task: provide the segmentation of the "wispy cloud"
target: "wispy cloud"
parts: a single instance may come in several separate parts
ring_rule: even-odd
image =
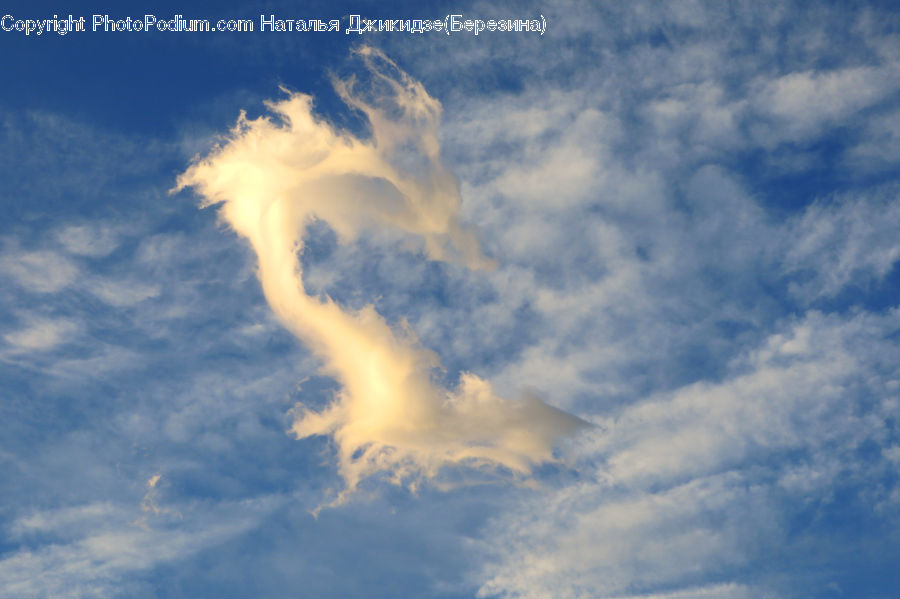
[[[90,291],[99,298],[110,305],[117,307],[131,306],[147,299],[157,297],[160,292],[159,286],[154,284],[144,284],[131,281],[121,281],[98,279],[90,283]]]
[[[268,105],[281,122],[266,117],[250,121],[242,116],[227,142],[180,177],[179,187],[193,186],[208,205],[222,203],[221,218],[251,243],[259,262],[259,277],[268,302],[282,322],[324,361],[324,370],[344,385],[332,404],[320,413],[301,409],[292,430],[300,438],[316,435],[332,435],[339,449],[340,470],[349,493],[363,478],[385,470],[397,483],[435,475],[442,466],[457,463],[488,467],[502,466],[526,474],[534,463],[552,459],[553,441],[583,425],[579,420],[529,396],[516,402],[499,398],[487,380],[464,372],[455,391],[442,388],[433,381],[430,372],[441,365],[436,354],[422,347],[410,328],[393,328],[369,305],[355,312],[305,292],[298,252],[302,251],[304,231],[314,218],[328,223],[344,244],[354,239],[363,227],[395,228],[420,238],[430,259],[459,261],[472,268],[490,267],[473,235],[458,221],[460,199],[456,179],[442,166],[437,136],[441,104],[379,51],[364,47],[358,51],[371,79],[371,89],[360,93],[355,80],[335,80],[335,87],[344,102],[366,115],[373,137],[367,141],[336,130],[313,114],[311,97],[298,93]]]
[[[15,539],[26,540],[37,536],[55,540],[32,550],[25,548],[4,554],[0,562],[1,597],[10,598],[30,596],[72,599],[118,594],[127,589],[137,592],[141,583],[119,581],[127,573],[136,574],[179,558],[183,558],[240,534],[281,503],[284,499],[276,497],[264,497],[253,501],[219,503],[212,510],[207,506],[187,506],[188,518],[176,526],[137,526],[131,521],[139,508],[113,503],[95,503],[52,510],[37,511],[13,522],[11,528]]]
[[[70,320],[60,319],[53,320],[45,319],[33,320],[24,328],[3,335],[4,340],[12,346],[15,351],[40,351],[52,349],[67,340],[77,329],[77,325]]]
[[[883,189],[876,189],[861,197],[849,195],[838,196],[815,203],[791,222],[785,236],[788,247],[784,259],[784,269],[793,276],[791,291],[806,301],[832,296],[852,284],[864,289],[882,280],[891,270],[900,257],[900,242],[895,234],[900,222],[900,206],[896,201],[897,187],[891,186]]]
[[[862,457],[856,451],[867,444],[890,448],[892,421],[899,408],[881,379],[894,380],[899,373],[893,361],[898,351],[890,340],[899,326],[896,311],[884,316],[828,317],[814,313],[770,338],[732,364],[732,375],[718,384],[700,383],[630,406],[600,423],[601,430],[581,450],[582,477],[578,482],[533,500],[523,513],[497,518],[492,545],[502,558],[499,566],[490,566],[483,594],[519,597],[621,597],[638,588],[655,597],[654,589],[678,589],[686,596],[703,596],[703,591],[691,588],[693,579],[735,581],[730,593],[765,597],[766,587],[748,591],[734,573],[768,552],[789,555],[788,546],[802,541],[804,533],[784,527],[808,501],[821,501],[820,510],[849,509],[827,507],[834,499],[817,499],[857,479],[869,480],[893,469],[889,456]],[[893,501],[890,489],[875,487],[865,494],[858,509],[868,512]]]
[[[78,273],[78,267],[63,255],[49,250],[39,250],[37,251],[10,251],[0,258],[0,269],[29,291],[40,293],[53,293],[58,291],[75,281]]]
[[[221,220],[252,245],[251,252],[215,227],[213,210],[199,213],[187,194],[165,197],[174,165],[201,150],[240,105],[254,112],[259,71],[212,100],[205,87],[178,107],[194,117],[180,143],[108,132],[115,118],[96,128],[52,114],[0,112],[0,177],[11,192],[0,239],[2,398],[0,473],[4,498],[0,596],[280,596],[301,589],[316,597],[473,596],[513,598],[738,599],[811,596],[893,596],[900,520],[897,271],[897,40],[894,16],[877,6],[744,1],[724,3],[560,1],[542,8],[550,26],[546,35],[436,36],[372,35],[421,85],[375,51],[355,57],[355,76],[335,84],[350,107],[351,134],[319,117],[346,109],[330,95],[285,94],[261,119],[245,119],[180,181],[222,209]],[[309,90],[333,57],[311,61],[319,37],[273,36],[264,43],[305,50],[270,54],[279,66],[299,66],[286,81]],[[599,425],[562,445],[565,467],[535,468],[570,419],[535,400],[513,400],[524,388]],[[530,7],[490,1],[459,5],[466,16],[498,17]],[[324,494],[342,486],[369,497],[309,516]],[[365,479],[416,482],[441,471],[413,495]],[[521,481],[529,470],[540,485],[459,485],[495,479]],[[464,223],[476,223],[489,267]],[[239,44],[265,64],[252,35]]]
[[[766,82],[752,100],[754,107],[758,113],[772,118],[774,122],[772,128],[758,128],[761,142],[766,145],[779,141],[803,141],[820,133],[822,128],[835,126],[851,115],[882,100],[900,87],[897,83],[900,65],[895,62],[882,66],[874,67],[868,66],[829,70],[815,70],[791,73]]]
[[[120,242],[119,235],[109,227],[83,224],[84,225],[68,225],[57,233],[57,240],[72,254],[94,257],[106,256],[116,248]]]

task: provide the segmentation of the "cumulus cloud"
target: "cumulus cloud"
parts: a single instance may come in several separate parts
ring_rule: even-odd
[[[306,293],[298,254],[303,252],[305,230],[315,220],[329,224],[342,244],[352,242],[364,228],[397,229],[421,240],[429,259],[456,262],[477,270],[492,267],[472,233],[459,221],[460,195],[455,177],[442,165],[438,137],[441,104],[380,51],[365,47],[357,52],[365,66],[366,85],[353,78],[333,82],[343,102],[365,115],[372,134],[367,140],[337,129],[314,115],[312,97],[297,92],[267,106],[277,118],[248,119],[242,114],[226,142],[195,163],[178,179],[178,188],[191,187],[204,198],[204,205],[220,205],[221,218],[252,245],[258,260],[258,273],[267,301],[279,319],[323,361],[323,371],[343,384],[331,405],[319,412],[301,409],[291,429],[298,438],[331,434],[338,448],[340,467],[349,494],[364,477],[385,471],[397,484],[435,475],[443,465],[461,464],[492,469],[500,466],[525,475],[535,463],[553,459],[552,446],[557,439],[585,423],[530,396],[516,402],[500,398],[486,379],[464,372],[455,390],[437,385],[430,373],[440,366],[437,354],[423,347],[412,330],[403,323],[393,328],[370,304],[355,312],[340,306],[329,297]]]

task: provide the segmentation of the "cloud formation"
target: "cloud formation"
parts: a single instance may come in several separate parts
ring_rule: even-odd
[[[317,220],[329,224],[342,244],[352,242],[363,228],[398,229],[421,240],[429,259],[456,262],[477,270],[491,267],[474,236],[459,220],[460,196],[456,178],[442,165],[437,138],[441,104],[378,50],[364,47],[357,52],[366,67],[367,84],[363,86],[355,78],[334,81],[335,89],[346,104],[366,115],[372,138],[364,139],[336,129],[313,114],[313,98],[302,93],[290,93],[287,99],[266,104],[277,119],[265,117],[249,120],[243,113],[225,143],[194,163],[178,180],[178,189],[191,187],[203,197],[204,206],[219,205],[222,220],[251,243],[258,260],[258,275],[268,302],[280,321],[322,359],[323,371],[343,384],[331,405],[321,412],[301,410],[291,429],[298,438],[331,434],[338,448],[340,472],[347,485],[338,502],[366,477],[384,471],[398,484],[436,475],[442,466],[456,464],[492,469],[502,467],[526,475],[534,464],[553,459],[552,446],[558,438],[583,426],[583,422],[530,396],[516,402],[497,397],[489,381],[464,372],[456,389],[445,389],[434,381],[430,372],[440,366],[437,354],[423,347],[408,326],[391,327],[371,304],[352,312],[330,299],[306,293],[300,260],[307,226]]]

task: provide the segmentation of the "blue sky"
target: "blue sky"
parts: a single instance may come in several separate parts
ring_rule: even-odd
[[[900,17],[888,2],[601,2],[534,3],[257,3],[8,5],[15,19],[44,19],[56,14],[209,18],[377,18],[547,18],[547,33],[358,34],[331,33],[94,33],[30,36],[0,30],[0,176],[4,214],[0,234],[0,597],[331,597],[749,599],[894,597],[900,582],[900,239]]]

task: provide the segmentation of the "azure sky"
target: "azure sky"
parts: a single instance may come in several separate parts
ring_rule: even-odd
[[[900,17],[890,2],[423,2],[9,3],[0,9],[0,382],[0,597],[590,599],[892,598],[900,584]]]

